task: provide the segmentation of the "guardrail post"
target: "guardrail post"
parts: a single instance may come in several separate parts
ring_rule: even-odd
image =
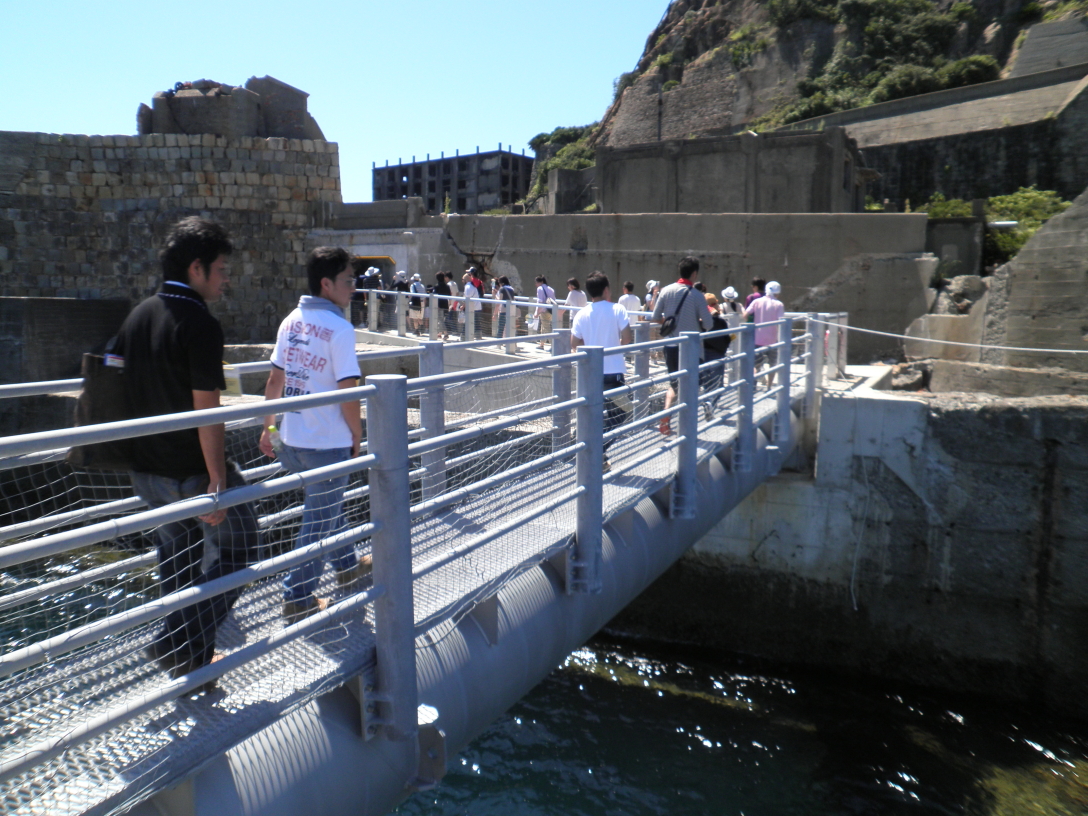
[[[733,467],[738,472],[751,472],[756,452],[754,417],[755,373],[755,326],[751,322],[742,326],[737,336],[740,342],[739,379],[738,386],[739,412],[737,416],[737,436],[733,449]]]
[[[470,341],[475,339],[475,313],[474,308],[475,304],[472,302],[471,298],[466,295],[464,298],[464,313],[465,317],[464,330],[464,341]]]
[[[565,402],[570,400],[572,385],[572,377],[571,362],[560,363],[552,372],[552,384],[553,392],[556,402]],[[571,429],[570,410],[554,413],[552,423],[553,451],[561,449],[570,444]],[[570,330],[560,330],[552,346],[552,357],[570,354]]]
[[[367,301],[367,329],[372,332],[376,332],[380,331],[379,302],[379,298],[374,289],[368,290]]]
[[[816,313],[808,313],[807,318],[807,329],[808,339],[807,343],[806,390],[804,414],[807,420],[815,419],[817,414],[817,389],[823,387],[823,371],[824,359],[823,355],[825,328],[821,320],[821,316]]]
[[[778,327],[779,361],[781,368],[777,380],[782,386],[777,395],[776,415],[774,425],[774,438],[776,442],[786,442],[789,438],[791,430],[791,370],[793,323],[792,318],[784,318]]]
[[[408,293],[397,292],[395,303],[397,335],[403,337],[407,335],[407,311],[408,299],[405,295]]]
[[[848,364],[848,356],[849,334],[848,330],[849,322],[849,313],[843,312],[839,314],[839,328],[840,338],[838,346],[839,352],[837,363],[837,371],[842,373],[845,377],[845,369]]]
[[[831,365],[832,371],[829,379],[838,380],[839,334],[839,314],[829,314],[827,319],[829,323],[827,337],[828,346],[827,363]]]
[[[375,386],[378,392],[367,397],[367,430],[368,448],[378,459],[369,472],[370,498],[370,519],[381,524],[372,537],[373,581],[387,590],[374,603],[378,716],[384,734],[391,740],[408,740],[416,734],[418,700],[415,657],[414,630],[407,411],[407,378],[402,375],[370,375],[365,384]]]
[[[696,469],[698,456],[699,372],[701,339],[698,332],[683,332],[681,336],[679,347],[679,402],[683,405],[678,414],[678,430],[680,441],[677,447],[677,470],[671,496],[670,516],[674,518],[693,518],[695,514]]]
[[[445,433],[444,416],[444,388],[427,389],[420,397],[420,420],[424,431],[423,438],[428,439],[438,437]],[[424,500],[433,498],[444,492],[446,485],[445,448],[424,453],[420,459],[425,471],[422,481],[422,495]],[[444,373],[444,343],[432,340],[421,343],[423,349],[419,361],[419,377],[437,376]]]
[[[518,316],[516,303],[513,300],[505,301],[505,322],[503,336],[507,338],[512,338],[516,337],[517,316]],[[516,343],[508,343],[505,348],[507,354],[515,354],[517,350]]]
[[[634,373],[636,382],[643,381],[649,378],[650,368],[650,352],[644,350],[634,353]],[[640,417],[643,413],[642,408],[649,396],[648,390],[639,389],[632,392],[633,417]],[[649,342],[650,332],[650,327],[649,323],[641,321],[633,325],[633,338],[634,344]]]
[[[551,317],[552,317],[551,326],[553,332],[563,327],[562,321],[564,313],[561,309],[557,300],[553,299],[553,301],[550,305]]]
[[[439,300],[437,294],[431,293],[428,299],[428,339],[433,342],[438,340],[439,329],[438,325],[441,318],[439,307]]]
[[[603,516],[603,435],[604,431],[603,362],[603,347],[583,346],[578,350],[586,355],[577,364],[577,397],[586,401],[577,408],[577,440],[585,446],[576,454],[577,484],[584,489],[577,499],[577,521],[575,541],[567,590],[594,593],[601,592],[600,576]]]

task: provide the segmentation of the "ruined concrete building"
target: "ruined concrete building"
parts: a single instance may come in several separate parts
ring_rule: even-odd
[[[473,214],[509,205],[523,198],[528,194],[533,158],[502,150],[500,145],[498,150],[461,156],[445,157],[431,161],[429,154],[425,161],[405,163],[373,169],[373,198],[375,202],[415,197],[422,198],[427,214],[436,214],[444,211],[448,195],[450,211],[466,214]]]
[[[137,114],[138,134],[143,135],[156,134],[213,134],[231,139],[247,137],[279,137],[291,139],[325,140],[322,131],[307,109],[308,94],[270,76],[261,78],[251,77],[243,87],[203,79],[192,82],[178,82],[172,90],[158,92],[154,95],[151,108],[141,102]]]

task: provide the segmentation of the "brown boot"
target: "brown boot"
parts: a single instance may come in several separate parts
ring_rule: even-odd
[[[303,602],[285,601],[283,605],[282,614],[287,625],[291,625],[300,621],[310,616],[326,609],[328,605],[328,599],[312,597],[310,602]]]
[[[336,576],[339,589],[343,595],[353,594],[361,589],[363,579],[372,572],[372,557],[368,555],[362,555],[354,567],[342,571],[338,571]]]

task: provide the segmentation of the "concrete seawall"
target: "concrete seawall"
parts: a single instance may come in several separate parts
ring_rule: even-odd
[[[1000,400],[983,394],[900,395],[864,389],[823,399],[816,473],[783,473],[760,487],[610,625],[613,629],[692,642],[770,657],[1016,699],[1044,701],[1053,708],[1086,717],[1088,709],[1080,690],[1088,659],[1088,399],[1063,397]]]

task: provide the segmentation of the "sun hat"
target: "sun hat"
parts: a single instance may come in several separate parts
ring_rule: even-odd
[[[772,295],[777,296],[781,291],[781,285],[776,281],[769,281],[766,286],[766,293]]]
[[[655,280],[649,280],[646,285],[646,292],[652,292],[653,289],[659,285],[659,282]]]
[[[723,298],[729,300],[733,300],[737,298],[738,294],[734,288],[730,286],[723,290],[721,294]]]

